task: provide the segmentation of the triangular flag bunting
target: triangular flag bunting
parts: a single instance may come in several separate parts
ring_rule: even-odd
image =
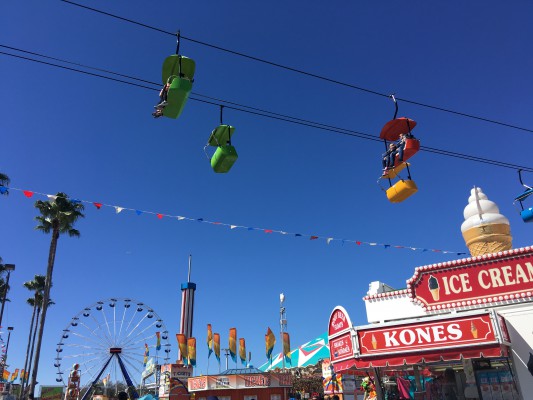
[[[159,219],[163,219],[163,217],[176,218],[179,220],[184,220],[202,222],[213,225],[220,225],[227,226],[231,229],[241,228],[250,231],[262,231],[268,234],[278,233],[284,235],[292,235],[295,237],[307,237],[311,240],[324,239],[328,245],[333,241],[340,241],[343,247],[345,242],[354,243],[359,246],[363,245],[374,246],[386,249],[410,249],[414,251],[442,253],[445,254],[454,254],[463,256],[469,254],[465,252],[457,252],[439,249],[422,248],[372,242],[365,242],[357,240],[344,239],[297,233],[292,233],[281,230],[277,230],[254,227],[250,227],[239,225],[231,225],[223,222],[206,220],[203,218],[193,218],[182,216],[169,215],[150,211],[144,211],[109,205],[99,202],[94,202],[87,200],[83,200],[65,197],[66,200],[74,204],[78,204],[82,203],[93,204],[99,210],[103,207],[113,207],[118,215],[124,210],[133,211],[139,216],[144,213],[154,215]],[[30,198],[36,195],[47,197],[49,201],[55,201],[58,197],[57,195],[45,194],[28,190],[24,190],[17,188],[8,187],[0,185],[0,194],[6,194],[13,190],[21,192],[25,197]]]

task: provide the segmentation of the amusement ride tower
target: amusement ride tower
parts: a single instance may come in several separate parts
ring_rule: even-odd
[[[186,339],[192,338],[193,330],[194,300],[194,297],[196,288],[196,284],[190,281],[191,273],[191,265],[192,257],[193,256],[189,255],[189,259],[188,274],[187,282],[181,284],[182,298],[181,310],[180,329],[180,333],[185,335]],[[183,356],[180,351],[179,360],[183,360]]]

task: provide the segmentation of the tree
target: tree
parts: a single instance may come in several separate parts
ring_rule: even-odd
[[[33,311],[31,320],[24,366],[24,371],[27,371],[28,375],[31,368],[31,363],[33,356],[33,351],[35,340],[35,335],[37,324],[39,320],[39,315],[41,310],[43,293],[45,285],[45,275],[35,275],[34,280],[28,281],[23,284],[26,288],[34,293],[33,297],[27,299],[27,304],[33,307]],[[21,390],[22,398],[24,395],[24,389],[27,383],[23,378],[21,386]],[[30,346],[32,350],[30,358]]]
[[[0,195],[8,195],[9,193],[7,186],[9,186],[10,182],[10,178],[6,175],[0,172]]]
[[[31,377],[31,383],[29,393],[29,398],[33,400],[37,379],[38,367],[46,317],[50,296],[50,291],[52,284],[52,278],[58,241],[61,234],[67,234],[71,237],[80,237],[80,232],[73,227],[77,220],[85,215],[81,212],[85,207],[79,202],[71,201],[65,193],[59,192],[48,201],[36,201],[35,206],[41,214],[35,218],[38,222],[36,229],[46,234],[51,233],[51,240],[50,244],[45,285],[43,293],[42,309],[38,329],[37,341],[35,351],[35,357]]]
[[[0,301],[2,301],[2,311],[0,311],[0,322],[1,322],[3,311],[4,301],[7,302],[11,301],[7,298],[7,297],[10,287],[4,279],[4,274],[5,274],[7,270],[5,264],[3,264],[3,260],[0,256]],[[5,300],[4,299],[4,295],[5,297],[6,295]]]

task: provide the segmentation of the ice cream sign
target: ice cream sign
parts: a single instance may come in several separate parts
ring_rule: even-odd
[[[431,321],[402,325],[398,325],[388,328],[358,330],[359,350],[361,356],[367,356],[388,353],[431,350],[437,348],[441,349],[463,345],[468,346],[496,343],[497,341],[490,313],[480,315],[444,320],[440,319],[432,322]]]
[[[465,307],[482,307],[496,302],[520,301],[531,300],[533,293],[533,250],[529,248],[507,251],[505,255],[491,254],[484,256],[421,267],[417,268],[414,276],[407,281],[414,300],[429,310],[451,309]]]

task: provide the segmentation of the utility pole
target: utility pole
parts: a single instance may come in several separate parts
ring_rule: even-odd
[[[223,348],[225,349],[220,349],[225,352],[224,353],[226,358],[226,371],[228,368],[228,362],[229,352],[229,348]]]
[[[280,295],[280,336],[282,347],[281,351],[282,363],[282,368],[284,371],[285,367],[284,343],[284,337],[283,333],[286,331],[287,327],[286,310],[284,306],[285,295],[282,292]]]

